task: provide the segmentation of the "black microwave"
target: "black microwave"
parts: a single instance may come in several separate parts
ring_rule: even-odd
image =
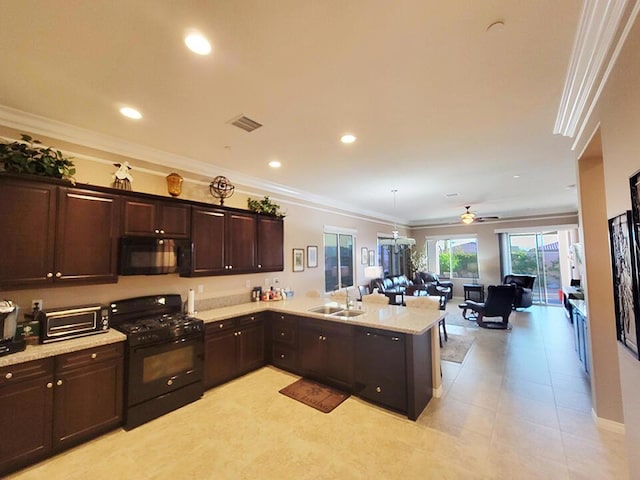
[[[191,252],[192,246],[190,240],[182,239],[147,237],[121,237],[119,253],[119,275],[152,275],[178,273],[182,275],[189,275]]]

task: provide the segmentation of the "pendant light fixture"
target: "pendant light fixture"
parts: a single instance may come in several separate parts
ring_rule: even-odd
[[[461,221],[465,224],[469,224],[473,223],[475,218],[475,214],[471,213],[469,209],[470,209],[470,205],[466,206],[465,205],[466,211],[466,212],[462,214],[461,215]]]
[[[398,191],[397,189],[391,190],[394,200],[393,199],[394,222],[392,233],[392,238],[388,239],[380,239],[379,242],[380,245],[393,245],[397,253],[399,246],[404,245],[412,246],[416,244],[415,239],[406,237],[399,236],[399,232],[397,228],[396,219],[396,195]]]

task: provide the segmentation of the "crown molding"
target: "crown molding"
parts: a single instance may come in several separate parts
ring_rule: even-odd
[[[335,201],[330,198],[305,192],[294,188],[249,175],[214,164],[148,147],[115,137],[5,106],[0,105],[0,124],[10,128],[50,137],[78,145],[151,163],[174,169],[179,169],[207,177],[222,175],[233,178],[235,183],[269,193],[281,195],[307,203],[311,203],[387,222],[407,223],[407,219],[399,219],[366,209],[354,209],[352,205]]]
[[[571,57],[554,129],[554,133],[573,138],[582,134],[588,122],[616,60],[638,12],[640,1],[620,0],[585,0],[575,38]]]

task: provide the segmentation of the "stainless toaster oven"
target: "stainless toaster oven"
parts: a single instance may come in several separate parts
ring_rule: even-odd
[[[91,305],[68,308],[51,310],[41,310],[35,315],[40,324],[40,343],[46,343],[78,337],[106,332],[109,328],[109,307],[102,305]]]

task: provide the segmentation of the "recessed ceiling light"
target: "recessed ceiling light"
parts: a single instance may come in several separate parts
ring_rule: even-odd
[[[456,193],[450,193],[446,194],[446,197],[456,197],[460,194]]]
[[[268,165],[272,168],[280,168],[281,166],[281,162],[276,160],[272,160],[274,161],[270,161]]]
[[[120,113],[125,116],[132,119],[136,119],[137,120],[142,118],[142,114],[137,110],[131,107],[123,107],[121,108],[120,109]]]
[[[350,144],[355,142],[357,137],[351,134],[346,134],[341,137],[341,142],[346,144]]]
[[[192,51],[197,54],[202,55],[208,55],[212,49],[210,44],[208,40],[198,32],[191,32],[185,37],[184,41],[187,47]]]
[[[520,175],[513,175],[513,178],[516,179],[520,178]]]

